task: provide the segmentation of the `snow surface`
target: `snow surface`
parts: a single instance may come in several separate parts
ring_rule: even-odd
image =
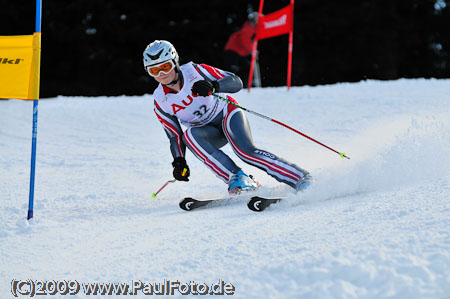
[[[403,79],[394,81],[369,81],[312,87],[265,88],[242,91],[234,96],[242,106],[286,123],[333,148],[347,153],[351,160],[343,159],[334,153],[276,124],[248,114],[256,144],[310,171],[317,180],[313,186],[302,194],[295,194],[261,171],[238,160],[229,147],[225,149],[246,172],[254,175],[265,186],[260,192],[267,195],[285,194],[288,199],[262,213],[247,210],[245,199],[239,198],[222,206],[190,212],[179,210],[178,203],[182,197],[211,198],[227,196],[227,187],[189,152],[187,157],[191,170],[190,183],[178,182],[168,185],[155,200],[150,195],[171,178],[171,157],[166,136],[153,111],[151,95],[132,97],[60,97],[39,101],[39,113],[34,220],[27,221],[31,141],[32,102],[18,100],[0,101],[0,294],[1,298],[13,297],[10,290],[12,279],[55,280],[76,280],[80,282],[161,282],[165,280],[213,284],[221,279],[235,286],[234,298],[450,298],[450,80]],[[81,290],[76,296],[60,296],[66,298],[101,297],[85,296]]]

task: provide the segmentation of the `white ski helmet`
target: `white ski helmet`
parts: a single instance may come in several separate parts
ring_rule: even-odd
[[[169,42],[164,40],[156,40],[149,44],[146,48],[143,53],[143,59],[144,67],[146,68],[153,65],[157,65],[170,60],[174,60],[173,61],[176,67],[179,63],[179,57],[177,52],[173,45]]]

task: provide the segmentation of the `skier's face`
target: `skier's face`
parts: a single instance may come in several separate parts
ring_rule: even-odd
[[[166,85],[173,81],[175,79],[176,73],[175,69],[174,69],[167,74],[163,72],[162,71],[158,77],[154,77],[156,81],[164,85]]]

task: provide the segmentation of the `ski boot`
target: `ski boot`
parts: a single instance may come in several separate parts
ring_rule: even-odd
[[[235,174],[231,175],[228,183],[229,187],[228,186],[228,191],[230,195],[236,195],[242,192],[253,191],[257,189],[260,185],[257,181],[254,180],[253,176],[249,176],[245,174],[241,169],[240,171]]]
[[[298,181],[295,188],[297,192],[302,191],[307,188],[312,184],[313,180],[312,176],[310,174],[306,174]]]

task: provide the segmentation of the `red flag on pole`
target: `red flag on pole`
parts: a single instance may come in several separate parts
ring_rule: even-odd
[[[256,38],[259,40],[276,36],[286,34],[292,31],[293,27],[293,5],[289,5],[273,13],[266,15],[262,16],[258,19],[258,23],[256,31]]]
[[[288,56],[287,86],[289,90],[291,81],[292,60],[293,40],[294,5],[294,0],[287,6],[275,12],[266,15],[262,15],[262,11],[264,0],[260,0],[260,4],[257,25],[256,34],[253,45],[252,54],[252,59],[249,76],[248,85],[248,92],[251,89],[255,59],[257,51],[257,44],[259,39],[264,39],[289,33]]]

